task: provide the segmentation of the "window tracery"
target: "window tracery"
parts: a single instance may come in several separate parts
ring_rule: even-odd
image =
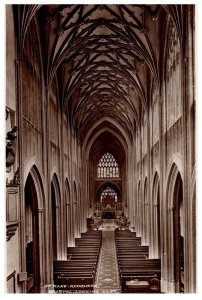
[[[116,192],[110,187],[108,187],[104,189],[100,195],[100,199],[101,203],[104,199],[108,198],[106,199],[111,199],[115,200],[116,203],[118,198],[118,197]]]
[[[103,155],[98,164],[97,173],[97,177],[100,178],[118,178],[119,176],[119,169],[118,164],[116,160],[113,156],[113,155],[107,152],[107,153]]]
[[[165,75],[166,75],[165,79],[166,97],[167,115],[168,117],[166,126],[170,129],[179,120],[182,115],[182,91],[181,84],[182,76],[181,78],[182,71],[181,67],[182,67],[180,58],[181,54],[180,45],[180,41],[178,32],[171,19],[168,26],[168,33],[166,45],[166,71]],[[172,136],[175,135],[173,131]],[[170,141],[168,144],[170,145]]]
[[[176,69],[177,65],[179,65],[180,47],[179,39],[175,28],[173,23],[172,22],[170,23],[169,32],[168,44],[167,57],[167,81],[169,81]]]

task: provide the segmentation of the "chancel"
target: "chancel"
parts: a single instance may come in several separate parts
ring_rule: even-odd
[[[196,183],[195,124],[195,5],[135,4],[49,4],[16,5],[6,5],[6,101],[5,114],[6,130],[5,135],[6,171],[6,264],[5,293],[162,293],[197,293],[196,263]]]

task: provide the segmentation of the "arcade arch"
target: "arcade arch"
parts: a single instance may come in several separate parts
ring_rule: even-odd
[[[173,290],[173,292],[178,293],[183,292],[185,287],[184,278],[184,219],[183,196],[183,181],[180,173],[176,164],[173,164],[168,178],[167,191],[167,203],[168,215],[167,230],[168,234],[167,247],[168,257],[167,264],[169,288]]]
[[[44,253],[45,238],[44,231],[44,204],[44,194],[43,190],[42,183],[39,173],[35,165],[31,169],[27,176],[25,183],[24,190],[24,196],[25,218],[25,246],[26,266],[26,270],[28,277],[26,284],[26,293],[35,293],[39,292],[40,288],[44,281],[44,270],[45,266]]]

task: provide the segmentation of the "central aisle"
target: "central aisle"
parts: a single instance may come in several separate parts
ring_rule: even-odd
[[[120,288],[119,277],[118,268],[116,256],[116,249],[114,237],[114,230],[108,229],[103,229],[102,236],[102,244],[100,256],[97,273],[96,282],[94,289],[95,294],[96,293],[118,293],[122,290]]]

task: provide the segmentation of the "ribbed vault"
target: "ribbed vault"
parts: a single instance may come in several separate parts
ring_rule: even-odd
[[[61,97],[63,107],[67,109],[71,117],[72,124],[80,138],[83,139],[87,132],[96,121],[106,116],[120,124],[125,135],[131,138],[135,129],[135,124],[139,122],[141,107],[145,108],[147,104],[146,90],[144,81],[148,72],[157,83],[158,79],[157,65],[152,43],[151,44],[145,23],[145,19],[146,13],[150,19],[155,18],[160,8],[159,5],[148,6],[140,5],[48,5],[39,9],[39,17],[46,20],[46,26],[49,26],[49,32],[44,36],[44,40],[49,47],[48,54],[47,85],[51,85],[52,81],[56,75],[61,77]],[[155,21],[152,26],[155,28]]]
[[[121,126],[123,134],[132,140],[133,135],[140,121],[142,111],[146,109],[149,102],[148,91],[149,82],[153,81],[159,87],[159,72],[155,39],[158,33],[156,22],[159,12],[162,10],[171,16],[180,35],[182,35],[181,9],[175,5],[93,5],[27,5],[19,7],[17,13],[20,26],[19,35],[23,44],[29,23],[36,14],[39,21],[43,55],[45,84],[49,90],[55,77],[57,78],[60,103],[68,112],[71,124],[79,138],[83,141],[86,135],[94,123],[107,117]]]

